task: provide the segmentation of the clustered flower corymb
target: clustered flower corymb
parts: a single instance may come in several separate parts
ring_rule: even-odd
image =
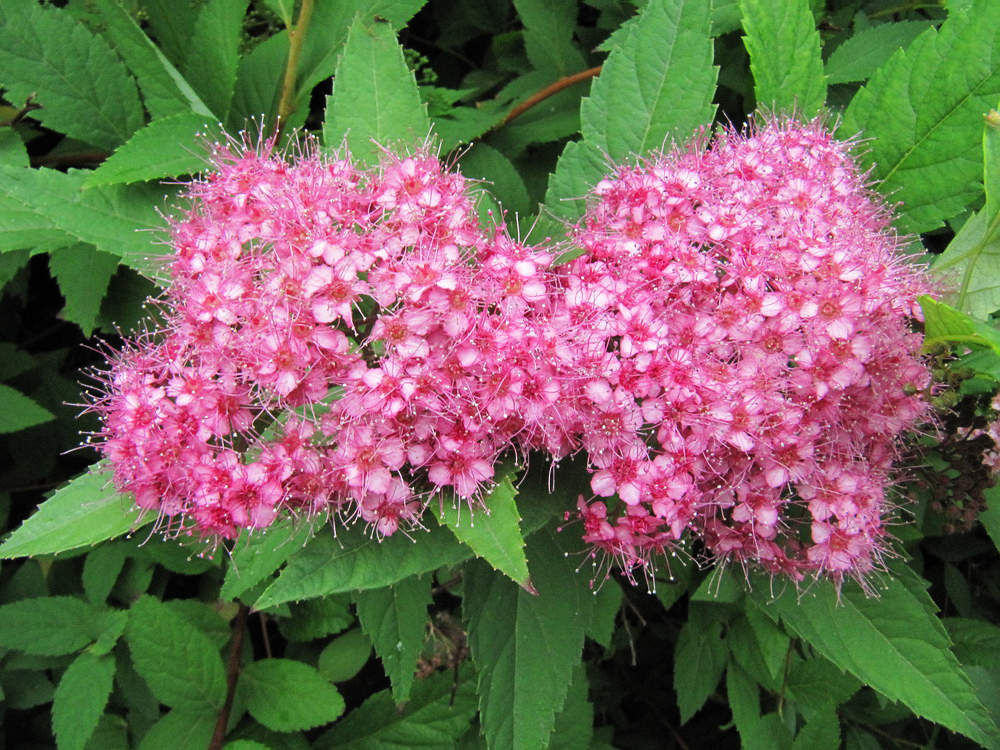
[[[558,267],[551,249],[516,242],[503,227],[480,224],[466,181],[425,150],[402,158],[386,153],[379,167],[368,170],[311,149],[289,162],[266,144],[217,146],[211,175],[190,187],[191,208],[173,223],[169,281],[162,304],[167,327],[132,342],[107,372],[93,407],[104,420],[98,444],[113,466],[115,486],[163,517],[186,519],[201,534],[226,538],[271,524],[281,512],[360,518],[383,536],[416,524],[428,500],[444,490],[477,506],[489,493],[497,464],[510,454],[587,455],[593,495],[576,504],[587,544],[631,572],[693,533],[717,556],[800,578],[809,573],[862,576],[879,562],[886,495],[899,437],[926,416],[928,373],[909,323],[927,286],[920,270],[897,259],[888,214],[867,189],[847,150],[820,123],[772,121],[745,134],[731,132],[617,171],[598,185],[584,220],[569,237],[584,254]]]

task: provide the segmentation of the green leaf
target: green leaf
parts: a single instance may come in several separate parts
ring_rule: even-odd
[[[229,556],[230,564],[226,572],[220,595],[225,599],[231,601],[236,599],[270,576],[293,555],[302,549],[317,531],[313,524],[290,521],[276,523],[268,528],[266,534],[243,532],[235,544]]]
[[[90,173],[84,182],[84,187],[118,183],[130,183],[191,174],[204,171],[208,163],[207,142],[221,137],[221,127],[213,120],[200,114],[184,113],[154,121],[139,131],[96,170]]]
[[[0,13],[0,68],[5,100],[20,104],[31,98],[43,107],[31,114],[49,128],[98,147],[111,150],[128,138],[143,122],[143,111],[136,86],[127,69],[102,38],[96,36],[67,12],[33,3],[4,3]]]
[[[119,258],[85,244],[79,244],[52,251],[49,255],[49,267],[66,301],[62,314],[65,319],[80,326],[85,336],[89,338],[92,334],[111,280],[119,267]]]
[[[124,566],[126,558],[126,547],[119,543],[106,543],[98,546],[87,554],[84,564],[82,576],[82,584],[88,600],[97,604],[105,602],[112,590]]]
[[[714,605],[692,603],[689,609],[688,617],[679,634],[675,650],[674,687],[677,692],[681,723],[685,723],[700,709],[719,683],[728,661],[728,647],[722,636],[723,623],[715,615],[722,609]]]
[[[306,641],[341,632],[352,625],[355,619],[350,610],[350,599],[345,595],[332,595],[316,599],[312,599],[291,605],[291,617],[279,619],[279,627],[283,635],[290,641]]]
[[[747,606],[745,613],[748,622],[754,635],[763,661],[771,676],[775,678],[782,674],[788,661],[791,639],[771,620],[762,613],[755,607]]]
[[[786,687],[790,695],[801,706],[806,708],[831,705],[838,706],[846,702],[862,688],[862,683],[851,674],[846,673],[830,661],[822,657],[812,657],[793,664],[786,678]]]
[[[56,419],[55,415],[18,390],[5,385],[0,385],[0,434],[15,432]]]
[[[101,35],[108,40],[136,78],[145,105],[153,119],[190,112],[218,120],[174,66],[122,6],[120,0],[91,0],[105,25]],[[175,17],[183,17],[183,7],[186,3],[175,3],[171,15]],[[144,3],[144,9],[148,16],[150,3]],[[158,34],[157,38],[163,45],[164,37]]]
[[[376,163],[381,152],[376,144],[387,146],[397,141],[411,147],[425,141],[429,128],[426,106],[420,99],[413,73],[406,65],[393,28],[388,23],[364,21],[360,16],[351,27],[342,59],[337,68],[333,91],[327,99],[327,111],[323,134],[327,148],[338,148],[345,137],[353,157],[364,163]]]
[[[767,602],[769,588],[765,580],[758,581],[750,594],[770,617],[781,617],[785,625],[810,644],[816,651],[892,700],[900,701],[916,714],[965,735],[989,748],[1000,748],[1000,733],[979,701],[966,674],[950,650],[950,644],[944,629],[936,618],[927,616],[932,604],[919,578],[905,567],[892,566],[892,577],[887,576],[880,581],[879,599],[869,598],[858,586],[845,586],[839,593],[831,581],[817,582],[800,595],[793,588]]]
[[[442,527],[433,527],[427,532],[413,532],[414,540],[400,533],[379,541],[370,537],[360,528],[354,528],[335,537],[330,533],[321,533],[293,556],[276,581],[268,587],[254,605],[258,609],[267,609],[282,603],[356,590],[376,588],[396,583],[410,576],[435,570],[440,567],[458,564],[472,555],[472,551],[457,541],[451,533]]]
[[[0,127],[0,163],[6,164],[11,166],[27,168],[30,164],[28,154],[24,142],[13,127]]]
[[[242,670],[237,693],[245,700],[248,712],[264,726],[275,731],[284,732],[303,731],[336,720],[343,712],[345,707],[343,699],[337,690],[316,669],[298,661],[283,659],[264,659],[249,664]]]
[[[180,67],[184,77],[198,93],[211,111],[224,120],[229,112],[234,93],[240,57],[243,26],[249,0],[208,0],[201,5],[190,39],[186,40],[187,52]]]
[[[466,566],[464,610],[468,623],[468,641],[479,676],[480,714],[484,732],[491,747],[545,747],[554,728],[555,716],[564,703],[574,667],[580,662],[584,633],[593,608],[593,597],[584,578],[577,573],[572,562],[558,546],[550,531],[529,537],[528,553],[538,594],[533,596],[478,560]]]
[[[595,600],[594,615],[586,633],[589,638],[606,648],[610,649],[612,644],[612,638],[618,615],[621,609],[624,595],[621,586],[615,578],[609,578],[600,584],[600,589],[595,592]]]
[[[99,473],[99,468],[76,478],[59,490],[41,505],[36,513],[27,519],[0,547],[0,559],[57,553],[93,545],[142,527],[139,510],[126,498],[115,492],[108,477]]]
[[[490,195],[500,202],[504,210],[522,214],[530,213],[532,209],[526,187],[519,173],[509,159],[497,150],[482,142],[477,142],[462,155],[459,162],[461,172],[466,178],[483,180]]]
[[[984,212],[991,221],[995,221],[1000,214],[1000,112],[993,108],[984,118],[983,142],[985,203]]]
[[[361,627],[371,640],[391,682],[393,699],[399,704],[409,699],[417,662],[422,646],[428,619],[428,607],[432,601],[430,577],[411,576],[393,585],[359,592],[354,598]]]
[[[139,750],[162,750],[166,748],[173,750],[204,750],[211,740],[217,718],[214,713],[204,708],[172,709],[156,722],[145,735],[139,745]]]
[[[524,541],[519,526],[520,518],[515,500],[517,493],[511,480],[512,471],[507,471],[484,501],[485,510],[470,511],[463,499],[454,499],[452,504],[442,500],[439,519],[442,524],[447,526],[458,539],[468,545],[477,555],[508,576],[530,593],[535,593],[531,583],[524,553]]]
[[[754,738],[758,736],[757,730],[760,719],[760,705],[758,685],[736,664],[730,664],[726,672],[726,692],[734,723],[745,747],[751,748]]]
[[[902,21],[879,24],[862,30],[846,40],[833,51],[826,62],[826,71],[828,83],[832,85],[866,80],[898,50],[907,48],[912,41],[931,26],[930,21]]]
[[[925,332],[924,347],[928,348],[939,342],[948,342],[957,343],[973,349],[983,347],[991,349],[995,354],[1000,354],[1000,331],[981,321],[974,319],[965,313],[927,296],[918,297],[924,317]]]
[[[162,236],[164,221],[156,210],[163,200],[162,192],[158,195],[148,186],[101,186],[82,190],[86,172],[62,173],[46,169],[22,169],[0,165],[0,210],[12,219],[0,233],[0,249],[35,248],[40,234],[42,239],[63,238],[61,245],[73,244],[74,240],[93,244],[99,249],[121,258],[121,262],[140,271],[152,272],[159,269],[154,258],[164,252],[156,243]],[[160,230],[160,237],[150,230]]]
[[[195,710],[203,708],[220,709],[225,701],[226,679],[221,657],[206,635],[186,619],[158,600],[149,596],[143,596],[131,607],[127,637],[134,665],[138,673],[143,677],[158,700],[171,707]]]
[[[75,597],[57,596],[28,599],[0,606],[0,646],[42,656],[58,656],[72,653],[95,641],[99,635],[101,610]]]
[[[548,750],[572,750],[589,747],[593,734],[594,708],[587,698],[589,685],[585,667],[578,663],[574,668],[572,678],[563,708],[555,717],[555,724]]]
[[[808,0],[741,0],[745,46],[750,56],[758,110],[811,117],[815,116],[824,104],[826,95],[826,82],[820,48],[820,39]]]
[[[110,696],[115,668],[114,658],[110,654],[99,656],[86,652],[81,654],[65,671],[55,691],[52,710],[52,723],[59,750],[83,750],[96,728]]]
[[[651,0],[639,16],[626,24],[616,36],[617,43],[581,107],[582,141],[568,144],[550,181],[546,202],[549,210],[563,218],[574,219],[583,214],[583,197],[608,169],[608,159],[618,162],[631,161],[663,146],[670,137],[686,137],[697,128],[711,123],[715,110],[712,100],[715,93],[717,70],[712,64],[711,5],[700,0]]]
[[[331,683],[344,682],[353,678],[361,670],[371,657],[372,649],[372,642],[361,629],[353,629],[332,640],[323,650],[320,654],[317,665],[318,672]]]
[[[839,719],[832,706],[828,706],[827,710],[818,713],[809,719],[796,736],[793,746],[794,750],[825,750],[840,747],[841,740]]]
[[[981,3],[974,14],[955,10],[938,31],[929,28],[906,49],[896,52],[855,96],[845,114],[842,129],[847,136],[861,131],[872,139],[861,159],[873,168],[872,177],[883,181],[879,189],[905,205],[897,223],[905,232],[929,232],[960,213],[982,193],[982,116],[1000,99],[1000,3]]]
[[[573,39],[579,7],[576,0],[514,0],[514,6],[524,27],[523,38],[528,59],[536,69],[551,70],[559,77],[582,71],[587,66],[583,56],[573,44]]]
[[[388,690],[374,695],[339,721],[313,744],[314,750],[393,750],[418,747],[422,750],[451,750],[468,729],[476,710],[474,687],[467,669],[456,675],[451,670],[435,674],[416,683],[405,706],[399,707]]]
[[[961,618],[946,618],[943,623],[954,645],[953,650],[957,658],[966,666],[978,666],[990,669],[1000,669],[1000,627],[992,623],[980,620]]]

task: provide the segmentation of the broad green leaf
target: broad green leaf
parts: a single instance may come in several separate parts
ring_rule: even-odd
[[[130,183],[191,174],[206,170],[208,155],[205,143],[221,138],[221,127],[212,119],[195,113],[184,113],[156,120],[137,132],[96,170],[90,173],[84,182],[85,187],[118,183]]]
[[[283,635],[290,641],[309,641],[329,635],[339,633],[352,625],[355,619],[350,610],[350,598],[344,594],[332,595],[291,604],[291,616],[279,618],[279,627]]]
[[[880,581],[879,598],[869,598],[858,586],[846,586],[839,593],[830,581],[816,582],[800,595],[792,588],[771,601],[765,601],[769,589],[765,581],[759,581],[750,594],[770,617],[780,617],[786,626],[806,641],[819,653],[890,699],[900,701],[916,714],[967,736],[988,748],[1000,748],[1000,733],[977,697],[966,674],[951,652],[949,640],[940,622],[927,614],[933,605],[916,575],[903,566],[892,566],[892,577],[887,576]]]
[[[0,232],[0,249],[35,248],[37,238],[53,240],[63,237],[62,245],[73,244],[74,240],[88,243],[121,259],[125,265],[150,273],[157,271],[156,256],[162,255],[163,220],[156,210],[163,202],[163,192],[157,193],[147,186],[100,186],[83,190],[86,172],[61,173],[54,170],[13,168],[0,164],[0,209],[10,220]]]
[[[263,0],[268,9],[280,18],[286,27],[292,25],[294,21],[295,0]]]
[[[820,48],[820,39],[808,0],[741,0],[744,35],[744,43],[750,56],[758,110],[811,117],[815,116],[824,104],[826,95],[826,82]]]
[[[786,688],[793,699],[800,705],[804,707],[833,705],[838,706],[846,702],[862,688],[862,683],[851,674],[846,673],[830,661],[822,657],[813,657],[793,664],[786,678]]]
[[[563,218],[575,219],[583,213],[585,195],[609,168],[608,159],[619,162],[630,161],[663,147],[670,137],[686,137],[697,128],[711,124],[715,111],[713,100],[718,70],[712,65],[711,4],[698,0],[650,0],[640,15],[622,27],[617,36],[617,43],[581,107],[582,141],[568,144],[550,181],[546,202],[550,211]]]
[[[31,114],[49,128],[98,147],[111,150],[124,141],[142,124],[144,116],[137,89],[125,66],[106,43],[68,13],[50,6],[43,7],[35,3],[6,3],[0,9],[0,72],[5,100],[21,105],[30,98],[43,107]]]
[[[127,555],[127,547],[117,541],[100,545],[87,554],[84,564],[82,576],[82,583],[87,599],[93,603],[99,604],[105,602],[123,569]]]
[[[52,710],[52,723],[59,750],[83,750],[96,728],[110,696],[115,668],[114,658],[109,654],[99,656],[85,651],[66,669],[55,691]]]
[[[217,718],[214,712],[207,707],[188,707],[169,711],[145,734],[137,750],[162,750],[166,748],[173,750],[204,750],[211,740]]]
[[[467,731],[476,710],[474,686],[470,670],[464,669],[457,675],[452,671],[440,672],[416,683],[405,706],[399,706],[388,690],[375,694],[339,721],[313,744],[314,750],[393,750],[418,747],[422,750],[451,750]]]
[[[794,750],[826,750],[841,747],[840,722],[831,705],[825,711],[819,712],[809,718],[796,736],[793,746]]]
[[[925,232],[940,227],[946,220],[957,215],[982,194],[982,117],[1000,98],[1000,3],[980,3],[974,13],[954,10],[939,31],[930,28],[914,40],[906,50],[897,51],[853,98],[841,127],[845,135],[862,134],[872,139],[861,157],[865,164],[873,166],[872,177],[882,181],[881,190],[904,204],[897,225],[906,232]]]
[[[507,472],[484,501],[485,509],[470,510],[463,499],[455,499],[450,503],[443,499],[439,512],[439,521],[453,532],[458,539],[467,545],[480,557],[505,574],[529,592],[533,593],[524,552],[524,542],[519,525],[520,519],[515,499],[518,494],[511,480],[511,472]]]
[[[420,99],[413,73],[406,65],[393,28],[388,23],[368,21],[359,17],[351,27],[343,55],[336,72],[333,91],[327,100],[324,142],[328,148],[337,148],[346,139],[354,158],[367,163],[377,162],[380,152],[378,145],[387,146],[400,142],[407,148],[425,141],[429,128],[426,106]]]
[[[954,645],[953,650],[959,660],[966,666],[978,666],[991,669],[1000,669],[1000,627],[987,621],[961,618],[947,618],[943,623]]]
[[[372,649],[372,643],[368,636],[360,629],[355,628],[337,637],[325,646],[318,659],[317,669],[324,678],[331,682],[344,682],[353,678],[361,670],[371,657]]]
[[[599,590],[595,592],[595,600],[594,615],[586,633],[587,637],[606,648],[611,648],[614,630],[622,604],[624,595],[621,586],[615,578],[609,578],[600,584]]]
[[[251,534],[245,530],[234,545],[229,555],[230,561],[221,590],[221,596],[228,601],[235,600],[277,571],[288,559],[304,547],[317,531],[314,525],[290,520],[274,524],[264,533]]]
[[[760,699],[758,686],[744,671],[738,664],[730,664],[726,672],[726,693],[732,714],[733,722],[743,741],[744,746],[751,744],[754,737],[760,720]]]
[[[165,604],[150,596],[143,596],[131,607],[127,636],[132,659],[137,672],[143,677],[158,700],[171,707],[195,710],[205,708],[218,710],[224,704],[226,689],[226,677],[220,654],[205,634]]]
[[[0,547],[0,558],[9,559],[18,557],[53,554],[92,545],[132,531],[143,525],[140,513],[127,498],[115,492],[108,477],[93,469],[70,482],[39,506],[39,510],[25,521]],[[145,523],[152,522],[148,516]]]
[[[673,684],[678,696],[681,724],[685,723],[700,709],[719,683],[728,661],[728,647],[722,636],[723,624],[714,614],[721,609],[714,605],[692,603],[689,609],[688,617],[679,634],[675,651],[674,679]]]
[[[243,25],[249,0],[208,0],[201,5],[191,37],[187,42],[187,51],[180,69],[186,79],[213,113],[224,120],[229,112],[234,93],[240,57],[240,48],[243,41]]]
[[[589,685],[585,667],[578,663],[574,668],[568,692],[562,710],[556,714],[555,724],[548,750],[575,750],[589,747],[593,734],[594,708],[587,698]]]
[[[918,36],[931,26],[930,21],[902,21],[885,23],[862,30],[846,40],[832,52],[826,62],[826,72],[829,85],[866,80],[899,49],[904,49]]]
[[[55,278],[66,301],[62,313],[63,318],[80,326],[85,336],[89,338],[93,333],[100,310],[111,280],[119,266],[119,258],[84,243],[54,250],[49,255],[49,270]]]
[[[13,127],[0,127],[0,163],[18,167],[28,167],[30,162],[24,142]]]
[[[15,432],[56,419],[55,415],[19,391],[6,385],[0,385],[0,434]]]
[[[143,9],[153,37],[157,40],[157,44],[175,66],[179,66],[187,55],[198,19],[197,6],[192,3],[173,0],[143,0]]]
[[[191,112],[210,118],[214,123],[217,119],[175,67],[145,33],[122,6],[120,0],[91,0],[105,25],[100,33],[107,39],[135,77],[142,95],[145,106],[153,119]],[[174,17],[183,17],[185,3],[176,3],[172,13]],[[150,3],[145,3],[144,8],[148,16]],[[164,40],[162,36],[157,36],[162,45]]]
[[[558,546],[550,531],[530,536],[527,550],[538,594],[533,596],[479,560],[466,566],[464,610],[468,624],[468,641],[479,678],[480,714],[484,732],[491,747],[518,748],[545,747],[554,728],[555,716],[564,703],[574,667],[580,662],[584,631],[592,613],[593,599],[584,577],[578,574],[572,562]]]
[[[284,732],[303,731],[335,720],[344,712],[345,704],[338,691],[314,668],[299,661],[272,658],[256,661],[246,666],[241,672],[237,693],[245,702],[249,713],[264,726],[275,731]]]
[[[287,566],[254,604],[256,609],[266,609],[282,603],[357,590],[371,589],[393,584],[410,576],[432,571],[442,566],[458,564],[472,555],[472,551],[457,541],[444,527],[434,526],[426,532],[414,531],[412,540],[401,532],[380,541],[370,537],[360,528],[354,528],[335,537],[329,532],[319,534],[291,558]]]
[[[483,142],[477,142],[461,156],[459,163],[462,174],[467,178],[483,180],[487,192],[499,202],[504,210],[522,214],[530,213],[532,209],[525,183],[510,160],[496,149]]]
[[[0,609],[0,646],[42,656],[58,656],[72,653],[97,640],[100,636],[105,624],[102,614],[106,611],[74,597],[57,596],[32,598],[4,605]]]
[[[393,699],[399,704],[409,699],[418,657],[421,651],[428,619],[428,607],[432,601],[430,577],[412,576],[390,586],[362,591],[356,594],[354,598],[361,627],[369,636],[391,682]]]
[[[985,205],[983,211],[991,222],[995,222],[1000,213],[1000,112],[993,108],[984,118],[983,142]]]
[[[528,59],[536,69],[549,70],[561,77],[582,71],[587,66],[583,56],[573,44],[573,39],[579,8],[577,0],[514,0],[514,6],[524,27],[523,38]]]

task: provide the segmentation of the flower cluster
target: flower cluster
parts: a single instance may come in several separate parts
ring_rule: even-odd
[[[819,125],[787,121],[673,151],[601,181],[584,221],[570,236],[583,255],[556,268],[551,251],[518,243],[500,226],[481,226],[465,180],[425,151],[403,158],[388,154],[370,171],[310,150],[289,164],[267,144],[217,146],[211,175],[188,190],[193,206],[173,224],[169,283],[162,304],[166,327],[135,342],[118,356],[93,403],[104,423],[97,442],[113,466],[116,487],[133,493],[137,504],[171,518],[189,518],[200,533],[221,538],[268,526],[281,512],[360,518],[384,536],[417,523],[428,498],[442,489],[477,505],[491,485],[495,467],[506,454],[586,455],[594,498],[577,503],[586,542],[631,572],[693,531],[714,555],[788,574],[864,575],[879,559],[888,485],[898,437],[927,414],[918,393],[929,384],[918,337],[908,327],[926,283],[919,270],[898,260],[885,209],[869,194],[846,149]]]

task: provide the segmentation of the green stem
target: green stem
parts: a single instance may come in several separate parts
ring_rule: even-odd
[[[295,110],[297,95],[296,80],[298,72],[298,66],[306,34],[314,5],[315,0],[303,0],[296,24],[288,29],[290,47],[282,86],[277,115],[278,119],[277,132],[279,138],[289,117]]]

